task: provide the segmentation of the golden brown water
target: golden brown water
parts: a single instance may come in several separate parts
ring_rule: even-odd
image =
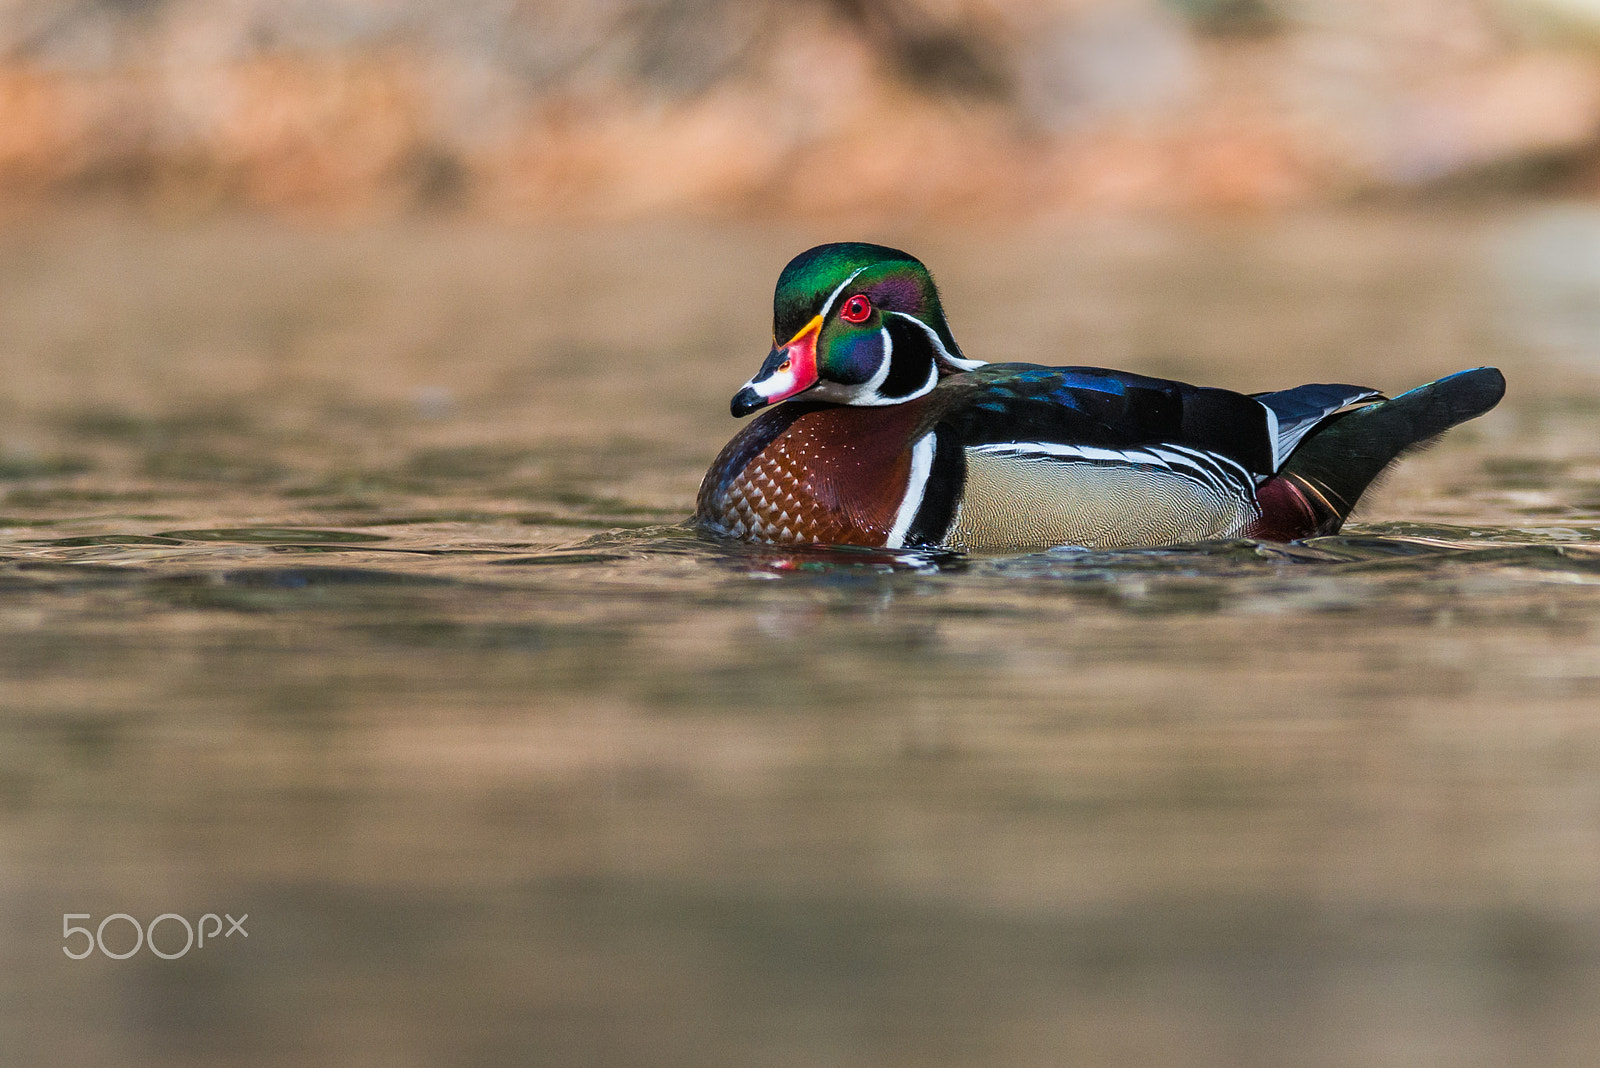
[[[1475,214],[1371,213],[1247,224],[1062,226],[1040,233],[810,233],[683,225],[594,234],[421,223],[335,234],[241,220],[176,225],[62,218],[5,232],[0,272],[0,1061],[22,1065],[1595,1065],[1600,1051],[1600,211],[1549,204]],[[725,403],[766,351],[771,282],[788,255],[818,240],[859,236],[907,245],[932,263],[970,356],[1106,364],[1249,390],[1334,379],[1398,390],[1462,367],[1498,363],[1512,384],[1503,408],[1406,463],[1343,535],[1293,547],[1232,543],[1143,552],[926,558],[770,551],[702,542],[682,528],[705,464],[735,428]],[[175,958],[63,954],[63,915],[248,916],[245,930]],[[113,954],[135,943],[119,919],[101,932]],[[183,931],[167,920],[156,944],[176,953]]]

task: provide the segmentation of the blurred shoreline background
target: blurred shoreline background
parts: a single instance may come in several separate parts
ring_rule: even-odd
[[[681,214],[744,218],[1068,218],[1088,213],[1260,211],[1471,189],[1600,196],[1600,4],[1592,0],[455,0],[0,0],[0,218],[105,199],[183,215],[240,207],[345,221],[444,209],[506,220],[611,220]]]

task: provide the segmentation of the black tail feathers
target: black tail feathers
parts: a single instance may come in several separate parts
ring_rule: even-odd
[[[1490,411],[1504,395],[1505,380],[1498,368],[1482,367],[1453,374],[1394,397],[1334,415],[1310,433],[1279,470],[1310,496],[1321,520],[1317,534],[1337,531],[1370,485],[1391,462],[1405,452],[1423,446],[1449,428]]]

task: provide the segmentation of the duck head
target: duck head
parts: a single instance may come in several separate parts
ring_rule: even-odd
[[[931,275],[919,260],[900,250],[867,243],[834,243],[814,247],[791,260],[779,277],[774,298],[774,346],[759,370],[731,400],[732,414],[743,417],[765,406],[795,397],[855,406],[886,406],[904,402],[932,391],[940,376],[973,369],[983,362],[964,359],[949,330]]]

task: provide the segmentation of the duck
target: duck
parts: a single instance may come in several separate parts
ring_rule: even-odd
[[[929,268],[909,253],[870,242],[821,244],[794,257],[781,272],[775,289],[773,345],[758,371],[732,396],[731,414],[755,417],[716,455],[699,488],[693,525],[710,536],[769,544],[975,551],[1035,550],[1058,547],[1116,550],[1239,538],[1287,542],[1338,532],[1374,481],[1398,456],[1493,408],[1505,393],[1505,377],[1493,366],[1461,371],[1391,397],[1366,385],[1316,384],[1249,394],[1104,368],[982,361],[965,356],[953,336]]]

